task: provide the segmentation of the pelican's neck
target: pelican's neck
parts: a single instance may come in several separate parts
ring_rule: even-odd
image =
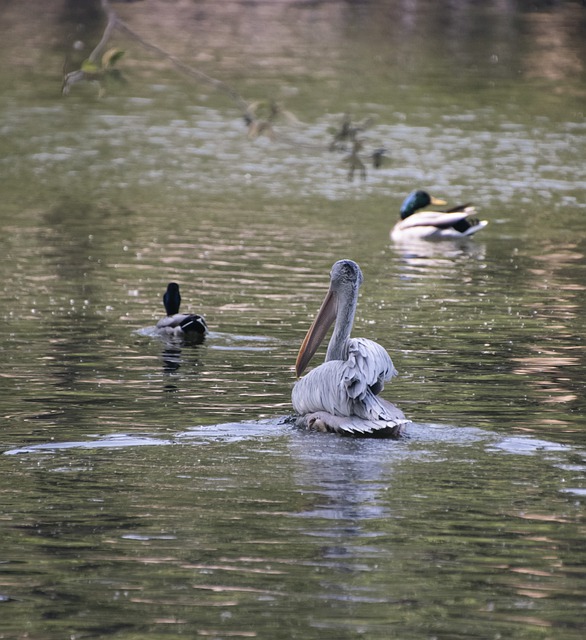
[[[358,298],[358,285],[354,285],[351,290],[345,291],[339,297],[335,325],[331,338],[329,342],[325,360],[347,360],[347,344],[352,330]]]

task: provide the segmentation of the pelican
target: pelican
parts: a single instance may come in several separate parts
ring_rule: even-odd
[[[325,361],[296,382],[292,392],[292,405],[298,415],[297,425],[320,431],[329,431],[343,434],[382,437],[398,437],[404,424],[409,422],[398,408],[378,396],[384,386],[397,372],[389,355],[383,347],[375,342],[364,338],[350,338],[357,304],[359,288],[363,281],[363,276],[359,266],[352,260],[345,259],[334,263],[330,275],[330,288],[301,346],[296,363],[296,373],[298,377],[303,373],[334,321],[335,325],[327,350]]]
[[[167,316],[158,321],[156,328],[157,332],[163,335],[178,337],[182,337],[194,341],[202,341],[207,333],[207,325],[204,319],[201,315],[193,314],[183,314],[179,313],[181,301],[181,297],[178,283],[172,282],[168,284],[163,300]]]
[[[393,241],[424,239],[428,240],[459,239],[470,236],[486,226],[489,222],[470,217],[477,213],[471,204],[460,205],[447,211],[417,211],[429,205],[446,205],[445,201],[432,197],[424,190],[417,190],[410,193],[404,201],[400,211],[401,219],[395,224],[390,234]]]

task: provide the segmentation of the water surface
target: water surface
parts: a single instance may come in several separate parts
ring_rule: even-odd
[[[128,35],[117,33],[112,43],[126,51],[119,65],[127,83],[109,86],[101,98],[94,84],[76,84],[66,98],[60,96],[62,68],[78,65],[102,35],[101,11],[55,2],[27,3],[43,17],[42,25],[18,2],[4,3],[0,66],[3,195],[0,213],[3,234],[1,347],[0,630],[6,638],[118,637],[397,638],[582,638],[584,634],[585,359],[584,84],[586,10],[577,3],[379,3],[220,2],[116,3],[113,7],[141,37],[229,86],[248,102],[275,100],[295,117],[277,119],[273,138],[248,136],[240,107],[230,96],[179,72]],[[298,432],[288,420],[295,354],[327,288],[330,265],[344,256],[360,262],[365,278],[354,331],[387,347],[401,375],[384,391],[413,421],[403,442],[371,442]],[[489,226],[464,245],[392,245],[388,235],[405,194],[420,186],[455,204],[473,199]],[[161,297],[170,280],[181,283],[184,308],[204,314],[212,332],[201,346],[161,340],[150,331],[163,312]],[[371,122],[363,133],[366,179],[348,179],[347,149],[329,151],[332,135],[345,116]],[[388,150],[382,168],[372,169],[368,154],[382,145]]]

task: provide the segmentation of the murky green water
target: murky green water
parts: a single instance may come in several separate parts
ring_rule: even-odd
[[[249,139],[237,103],[208,84],[195,82],[124,34],[116,33],[112,43],[126,51],[119,65],[128,83],[110,87],[100,99],[94,85],[74,85],[67,99],[60,96],[62,61],[72,68],[88,55],[103,31],[99,8],[68,2],[3,3],[0,48],[2,291],[0,422],[0,638],[160,637],[374,639],[579,639],[586,632],[585,473],[586,154],[585,123],[586,9],[578,2],[535,3],[335,2],[152,2],[112,4],[136,34],[228,85],[250,102],[275,99],[297,118],[277,120],[274,138]],[[354,332],[383,343],[401,374],[385,391],[414,421],[404,442],[358,441],[296,431],[287,421],[298,346],[326,290],[330,264],[343,256],[359,261],[365,276]],[[472,200],[490,225],[467,246],[395,246],[387,236],[405,194],[420,186],[455,203]],[[163,313],[161,295],[170,279],[181,283],[185,308],[204,314],[212,332],[203,345],[189,346],[155,339],[147,331]],[[356,121],[374,118],[363,136],[367,178],[349,181],[345,152],[327,149],[346,112]],[[387,159],[379,171],[369,166],[368,154],[384,145]]]

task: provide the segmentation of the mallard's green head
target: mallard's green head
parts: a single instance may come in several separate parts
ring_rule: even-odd
[[[179,290],[179,284],[172,282],[168,284],[167,289],[163,297],[163,300],[167,315],[170,316],[179,313],[179,310],[181,302],[181,298]]]
[[[404,219],[415,213],[418,210],[431,204],[437,206],[446,204],[446,202],[440,199],[435,198],[425,191],[421,190],[415,190],[410,193],[403,202],[400,211],[401,219]]]

